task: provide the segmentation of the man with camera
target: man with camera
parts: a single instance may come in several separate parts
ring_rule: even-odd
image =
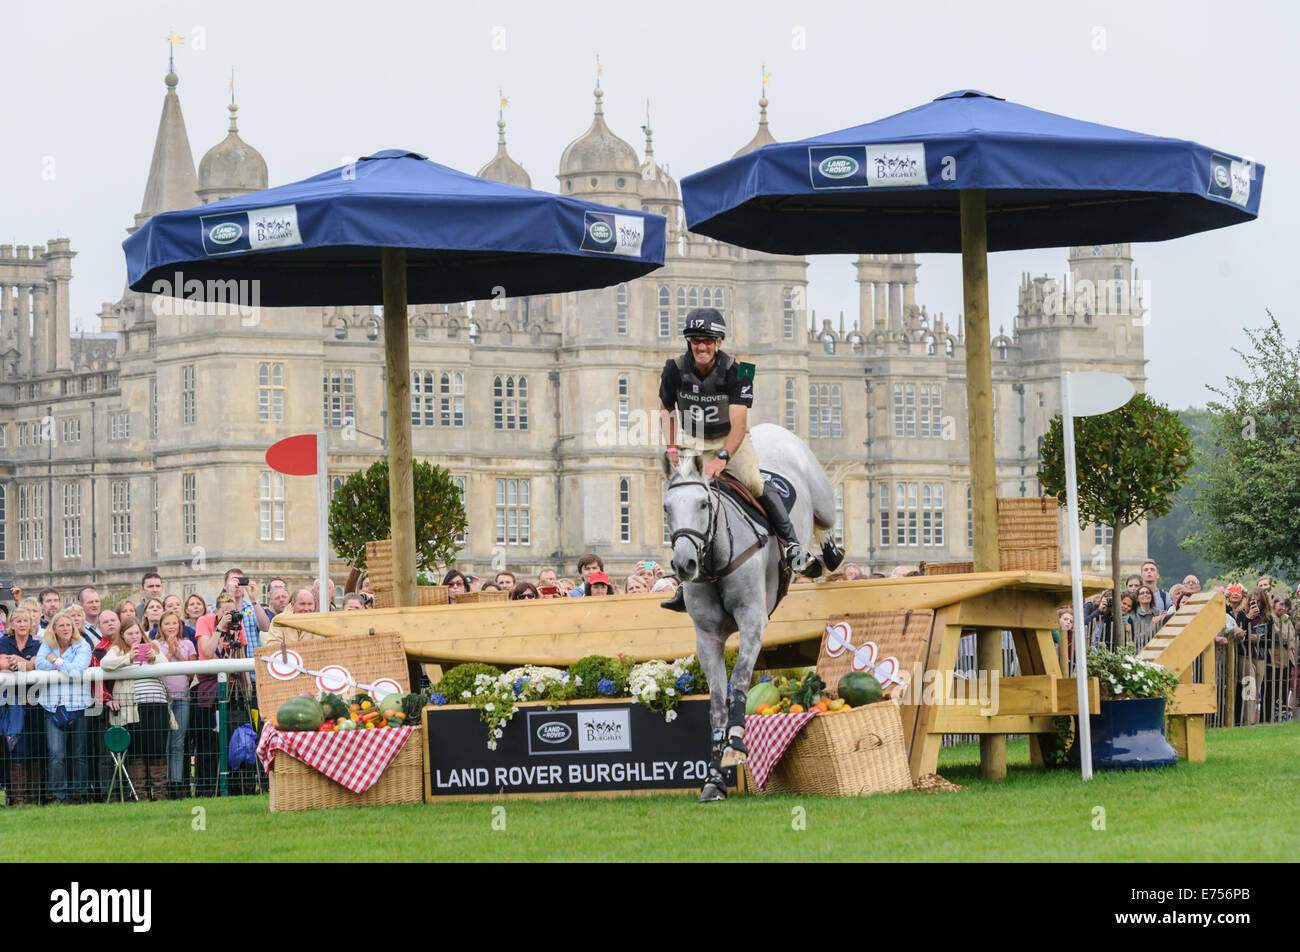
[[[270,630],[272,620],[258,600],[256,584],[249,579],[240,568],[231,568],[226,572],[223,587],[223,592],[230,595],[237,607],[232,615],[242,628],[244,644],[248,650],[249,656],[253,655],[260,643],[260,633]]]

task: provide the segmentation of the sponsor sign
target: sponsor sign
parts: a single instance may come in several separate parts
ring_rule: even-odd
[[[645,220],[636,216],[586,211],[584,215],[583,237],[580,246],[580,250],[640,257],[645,231]]]
[[[1208,194],[1245,207],[1249,201],[1252,171],[1250,163],[1235,160],[1220,154],[1211,154],[1210,179]]]
[[[923,143],[901,143],[897,144],[809,147],[810,174],[812,186],[816,190],[846,188],[920,186],[929,184],[925,161],[925,147]]]
[[[200,217],[202,240],[205,253],[212,256],[254,251],[302,244],[302,238],[299,229],[296,205],[285,205],[245,212],[229,213]]]
[[[431,797],[525,793],[574,793],[604,791],[698,790],[704,783],[711,748],[707,698],[689,698],[679,703],[677,719],[668,724],[663,715],[631,701],[603,703],[579,702],[548,711],[544,705],[520,706],[494,751],[486,748],[486,730],[475,708],[427,709],[425,716],[427,747],[427,794]],[[734,785],[734,771],[727,771],[728,781]]]

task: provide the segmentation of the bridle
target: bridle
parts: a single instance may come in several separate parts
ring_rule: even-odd
[[[682,479],[669,484],[665,493],[686,486],[699,486],[705,490],[708,502],[708,528],[705,534],[691,527],[674,528],[669,543],[674,546],[680,538],[688,538],[694,547],[701,580],[711,583],[716,583],[734,571],[752,555],[763,547],[768,540],[768,534],[757,525],[742,508],[733,503],[733,508],[747,524],[756,537],[754,543],[738,555],[735,554],[735,544],[729,519],[726,523],[729,559],[720,570],[710,571],[706,566],[707,555],[713,551],[717,536],[721,513],[727,500],[716,487],[701,479]]]

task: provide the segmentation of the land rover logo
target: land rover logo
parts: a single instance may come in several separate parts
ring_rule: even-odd
[[[1216,165],[1214,171],[1214,176],[1216,184],[1221,188],[1229,188],[1231,183],[1228,169],[1223,165]]]
[[[566,742],[572,735],[572,730],[566,723],[553,721],[544,723],[537,729],[537,738],[545,743],[558,744]]]
[[[242,227],[236,223],[223,223],[216,226],[211,230],[210,235],[211,240],[217,244],[226,245],[233,243],[239,239],[243,233]]]
[[[589,233],[593,240],[602,244],[608,243],[612,237],[612,229],[608,224],[602,221],[594,221],[589,228]]]
[[[858,171],[859,164],[853,157],[838,155],[826,158],[819,165],[819,172],[828,178],[839,179],[847,178]]]

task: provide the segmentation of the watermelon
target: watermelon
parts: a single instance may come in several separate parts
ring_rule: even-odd
[[[837,690],[838,695],[853,707],[857,707],[878,702],[883,699],[883,692],[879,681],[871,674],[864,672],[850,672],[840,680]]]
[[[389,711],[400,712],[404,711],[403,703],[405,695],[398,693],[393,693],[386,696],[375,705],[381,712],[381,716],[386,717]]]
[[[348,706],[341,696],[331,693],[324,693],[320,699],[320,703],[327,719],[335,719],[346,718],[348,714]]]
[[[281,731],[317,731],[325,720],[325,713],[320,703],[309,697],[294,697],[282,704],[276,715],[276,722]]]
[[[760,706],[778,703],[781,697],[779,689],[772,682],[759,682],[749,690],[746,700],[746,715],[755,714]]]

